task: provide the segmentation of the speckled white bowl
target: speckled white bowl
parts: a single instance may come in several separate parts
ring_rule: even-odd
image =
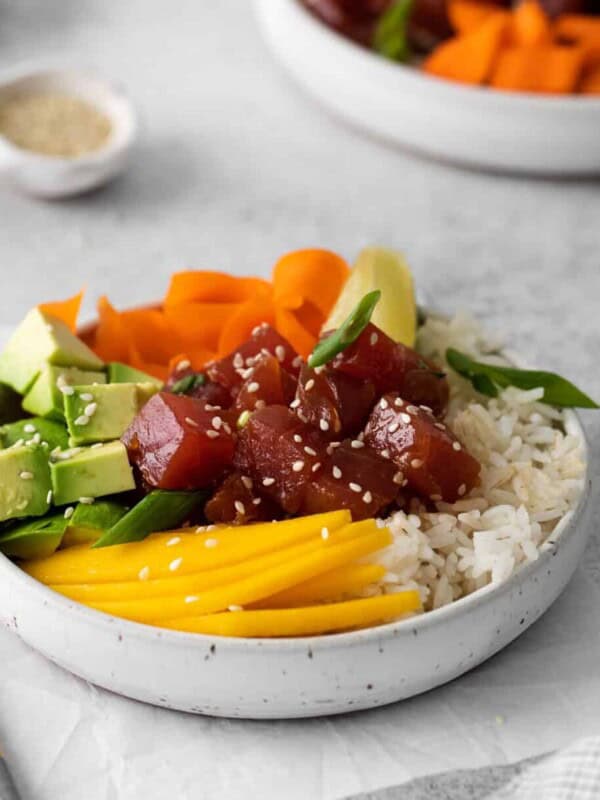
[[[306,10],[298,0],[255,0],[261,29],[272,52],[298,82],[326,107],[358,128],[406,148],[464,165],[500,171],[521,172],[544,175],[600,175],[600,97],[556,96],[498,91],[462,85],[428,76],[417,69],[384,59],[329,29]]]
[[[530,626],[558,597],[571,577],[583,553],[589,534],[589,494],[590,474],[577,507],[560,522],[537,561],[518,570],[509,580],[498,586],[488,586],[448,606],[417,617],[362,631],[328,636],[293,639],[231,639],[163,630],[115,618],[85,607],[44,587],[0,554],[0,622],[49,659],[82,678],[117,693],[152,704],[207,715],[248,718],[284,718],[329,715],[388,704],[434,688],[470,670],[507,645]],[[584,438],[583,430],[574,412],[567,413],[567,430]]]
[[[103,185],[120,173],[124,168],[137,135],[137,120],[133,107],[121,88],[89,73],[51,68],[27,68],[0,75],[0,99],[18,93],[56,92],[75,96],[91,104],[108,116],[112,124],[112,132],[106,144],[96,151],[74,158],[47,156],[17,147],[0,134],[0,179],[30,195],[45,199],[58,199],[83,193]]]

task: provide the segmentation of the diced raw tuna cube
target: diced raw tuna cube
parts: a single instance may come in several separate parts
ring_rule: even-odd
[[[347,440],[330,450],[331,454],[323,463],[321,468],[316,472],[306,490],[302,512],[308,514],[319,513],[344,508],[349,509],[354,520],[358,520],[374,516],[391,503],[398,495],[400,489],[397,467],[358,440]]]
[[[263,521],[275,519],[281,516],[281,510],[269,499],[262,497],[261,493],[256,491],[253,482],[249,476],[243,475],[239,472],[234,472],[225,478],[212,497],[205,505],[205,514],[209,522],[231,524],[244,524],[256,521]]]
[[[254,412],[246,425],[239,433],[239,442],[235,458],[236,467],[251,478],[260,492],[275,501],[288,513],[296,513],[301,507],[307,485],[313,478],[316,465],[322,463],[326,456],[324,443],[316,431],[301,422],[291,410],[284,406],[272,405]]]
[[[248,368],[246,372],[248,376],[240,388],[235,401],[235,409],[239,412],[246,410],[252,411],[266,405],[287,405],[293,398],[296,386],[296,382],[292,376],[284,370],[276,357],[264,354],[260,354],[256,359],[253,367]]]
[[[398,393],[388,393],[376,404],[365,430],[365,442],[381,454],[389,456],[401,471],[407,486],[424,497],[436,501],[454,502],[479,483],[480,463],[468,453],[447,426],[435,419],[431,413],[402,399]]]
[[[150,486],[166,489],[188,490],[205,487],[221,477],[224,471],[231,465],[235,449],[235,437],[227,412],[206,410],[204,401],[182,395],[160,392],[152,397],[143,407],[121,439],[127,447],[131,463],[137,466],[145,482]]]

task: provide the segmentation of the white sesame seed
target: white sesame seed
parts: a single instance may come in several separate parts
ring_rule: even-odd
[[[261,332],[262,326],[263,325],[258,325],[253,328],[251,334],[253,335],[251,336],[256,336]]]
[[[401,413],[400,416],[401,421],[406,424],[410,424],[412,421],[412,419],[409,414],[405,413]]]
[[[305,453],[311,456],[316,456],[317,454],[315,450],[311,447],[310,446],[306,446],[303,448]]]
[[[169,547],[175,546],[181,542],[181,538],[179,536],[175,536],[167,541],[166,546]]]
[[[262,481],[263,486],[268,487],[274,484],[276,480],[272,477],[265,477]]]
[[[416,406],[412,405],[408,405],[406,410],[407,410],[408,413],[413,414],[418,414],[419,410]]]
[[[207,548],[213,548],[217,546],[219,541],[215,538],[209,538],[204,541],[204,546]]]
[[[332,470],[332,474],[335,479],[341,479],[342,475],[342,473],[341,469],[337,466],[333,466]]]
[[[199,596],[195,595],[190,595],[185,597],[184,602],[187,604],[198,602],[199,598]]]
[[[182,563],[183,559],[181,557],[172,561],[169,565],[169,570],[173,572],[178,570]]]
[[[189,359],[183,359],[178,362],[176,369],[178,371],[182,371],[189,368],[191,365],[191,363]]]
[[[398,472],[397,471],[393,477],[393,481],[395,484],[402,485],[404,480],[404,476],[402,472]]]
[[[53,494],[52,490],[49,490],[46,497],[47,504],[51,505],[53,498]]]
[[[63,517],[64,516],[65,519],[70,519],[73,515],[74,511],[74,507],[70,506],[65,509]]]
[[[404,406],[404,401],[400,398],[399,397],[394,400],[394,405],[399,408]]]
[[[298,434],[294,434],[293,438],[295,443],[302,443],[302,437]]]
[[[63,395],[70,396],[74,395],[75,391],[73,387],[66,384],[65,384],[58,386],[59,390]]]
[[[435,424],[434,422],[434,427],[438,428],[440,430],[444,431],[446,430],[446,426],[443,423],[437,422]]]
[[[319,421],[319,425],[320,429],[324,432],[327,432],[329,429],[329,424],[326,420],[322,419]]]
[[[302,359],[300,356],[296,356],[293,360],[292,362],[292,366],[296,368],[300,368],[302,365]]]
[[[456,441],[454,441],[452,446],[455,451],[460,451],[462,450],[462,446],[460,442]]]
[[[370,491],[366,491],[363,496],[362,499],[365,504],[369,504],[373,501],[372,495]]]
[[[241,475],[241,481],[245,488],[249,490],[251,490],[253,485],[252,479],[248,476],[243,475],[242,477]]]
[[[34,425],[30,423],[24,425],[23,430],[26,433],[32,434],[36,432],[36,429]]]
[[[212,426],[217,430],[219,430],[223,424],[223,419],[219,416],[214,416],[211,421]]]
[[[460,496],[464,496],[464,493],[465,495],[467,489],[466,484],[464,484],[464,483],[460,485],[458,489],[458,495]]]
[[[300,399],[296,398],[290,404],[290,408],[295,409],[297,409],[300,405]]]
[[[17,448],[22,446],[25,442],[24,438],[20,438],[10,447],[15,448]],[[51,451],[53,452],[57,451],[60,452],[60,448],[55,448],[55,451]]]
[[[426,405],[422,404],[418,407],[422,410],[429,414],[433,414],[433,412],[432,408]]]
[[[84,392],[80,394],[79,393],[79,398],[83,401],[88,403],[94,401],[94,395],[88,392]]]
[[[211,411],[222,410],[222,407],[219,405],[213,405],[206,403],[204,407],[205,411]]]
[[[307,392],[314,388],[315,383],[314,379],[310,378],[306,383],[304,388]]]
[[[390,453],[389,449],[385,448],[387,449],[383,449],[380,454],[383,458],[388,459],[390,458]]]
[[[90,419],[85,413],[74,420],[74,424],[77,426],[84,426],[88,424],[90,420]]]
[[[258,497],[252,500],[253,505],[257,506],[261,504],[262,500],[262,498]]]
[[[312,466],[311,471],[312,473],[316,473],[321,466],[321,462],[317,462]]]
[[[144,566],[138,573],[138,577],[140,581],[145,581],[149,579],[150,575],[150,569],[148,566]]]
[[[237,512],[242,515],[245,515],[246,511],[245,505],[241,501],[237,500],[234,503],[234,507]]]
[[[418,469],[422,467],[424,462],[420,459],[412,459],[410,463],[410,466],[414,469]]]
[[[357,439],[351,441],[351,447],[354,449],[360,449],[364,447],[364,442],[361,441]]]
[[[185,422],[193,427],[199,427],[198,423],[193,419],[189,417],[185,417]]]
[[[98,449],[103,447],[104,446],[103,443],[96,443],[91,446],[91,449]]]
[[[321,537],[324,541],[325,540],[329,539],[330,533],[327,527],[323,527],[321,530]]]
[[[304,423],[307,424],[308,422],[308,417],[298,410],[297,413],[298,418]]]
[[[241,612],[244,610],[242,606],[237,604],[233,604],[228,607],[229,612]]]
[[[40,444],[41,442],[41,434],[38,432],[33,435],[33,436],[31,440],[31,443],[36,444]]]
[[[92,402],[87,405],[84,410],[84,414],[89,417],[93,416],[96,412],[98,407],[98,403]]]
[[[373,346],[378,343],[378,334],[374,331],[370,336],[370,345]]]
[[[406,487],[408,484],[408,479],[404,479],[402,482],[402,487]]]
[[[90,505],[94,504],[95,500],[95,498],[91,496],[83,496],[79,497],[79,503],[80,503],[84,505]]]
[[[278,344],[275,348],[275,354],[277,358],[280,362],[284,361],[286,356],[286,352],[284,346]]]
[[[206,436],[211,439],[215,439],[219,437],[219,432],[211,429],[210,429],[206,431]]]
[[[248,367],[250,368],[244,370],[240,368],[239,372],[240,376],[245,380],[249,379],[252,375],[253,375],[254,371],[253,367]]]
[[[313,371],[318,375],[322,374],[322,372],[326,369],[326,365],[322,365],[315,367]]]
[[[299,472],[303,470],[305,465],[304,461],[302,460],[298,460],[293,463],[292,468],[293,472]]]
[[[24,471],[20,472],[20,478],[23,480],[32,480],[34,476],[32,472],[28,471]]]
[[[244,360],[242,355],[238,352],[236,352],[233,358],[232,364],[235,369],[238,369],[242,368],[244,364]]]
[[[356,493],[361,493],[362,491],[362,486],[359,484],[352,482],[348,483],[350,490]]]
[[[395,433],[399,428],[399,423],[395,422],[392,422],[388,427],[388,431],[391,433]]]
[[[253,381],[247,385],[247,392],[250,393],[255,393],[260,389],[260,385],[257,381]]]
[[[381,409],[386,410],[389,406],[388,402],[387,401],[384,397],[382,397],[379,404]]]

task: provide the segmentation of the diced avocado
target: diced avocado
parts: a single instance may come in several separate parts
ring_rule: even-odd
[[[120,438],[146,401],[150,390],[153,395],[158,389],[154,384],[116,383],[94,386],[77,386],[73,395],[65,395],[64,400],[65,415],[70,437],[71,444],[76,446],[98,442],[107,442]]]
[[[60,457],[50,464],[54,503],[60,505],[76,502],[82,497],[93,498],[129,491],[136,487],[125,446],[120,442],[116,441],[97,447],[82,448],[69,457]]]
[[[51,501],[51,485],[47,451],[35,445],[21,445],[0,451],[0,520],[4,520],[32,516],[41,516],[47,512]]]
[[[0,424],[5,424],[19,419],[22,415],[21,401],[22,397],[8,385],[0,383]]]
[[[33,308],[13,333],[0,357],[0,381],[7,384],[21,394],[25,394],[46,363],[61,366],[72,366],[92,370],[102,370],[103,363],[80,339],[76,337],[62,321],[43,312],[38,308]]]
[[[102,384],[106,383],[106,376],[103,372],[82,370],[77,368],[61,367],[46,365],[41,372],[24,398],[22,406],[24,410],[36,415],[64,421],[63,395],[71,391],[71,387],[77,384],[81,385]]]
[[[142,540],[151,533],[169,529],[176,526],[189,519],[190,514],[206,500],[207,491],[198,491],[192,492],[156,490],[148,494],[140,501],[95,543],[94,547],[103,547]]]
[[[56,448],[64,449],[68,448],[68,433],[66,427],[57,422],[39,417],[25,418],[1,427],[0,432],[5,447],[9,447],[19,442],[27,444],[37,444],[42,446],[48,453]]]
[[[112,362],[107,365],[108,383],[153,383],[161,390],[164,384],[161,380],[142,371],[125,364],[118,362]]]
[[[52,555],[60,545],[69,521],[61,513],[50,516],[45,516],[34,520],[19,524],[0,535],[0,551],[8,556],[26,559],[43,558]]]
[[[91,504],[79,503],[71,518],[63,540],[63,546],[69,546],[94,542],[106,531],[113,527],[127,512],[127,507],[117,502],[105,500],[100,500]]]

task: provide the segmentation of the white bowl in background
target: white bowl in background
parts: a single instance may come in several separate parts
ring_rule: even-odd
[[[578,176],[600,174],[600,97],[557,96],[499,91],[462,85],[429,76],[415,68],[391,62],[349,40],[328,28],[303,7],[298,0],[255,0],[261,29],[272,52],[300,84],[323,104],[344,119],[365,131],[412,150],[468,166],[493,170],[548,175]]]
[[[17,147],[0,134],[0,178],[28,194],[45,199],[57,199],[87,192],[108,182],[123,170],[137,134],[137,121],[134,109],[122,90],[113,84],[90,73],[50,68],[25,70],[0,77],[0,99],[18,93],[36,93],[51,92],[72,95],[91,104],[110,119],[112,126],[111,134],[105,145],[93,152],[72,158],[43,155]]]

